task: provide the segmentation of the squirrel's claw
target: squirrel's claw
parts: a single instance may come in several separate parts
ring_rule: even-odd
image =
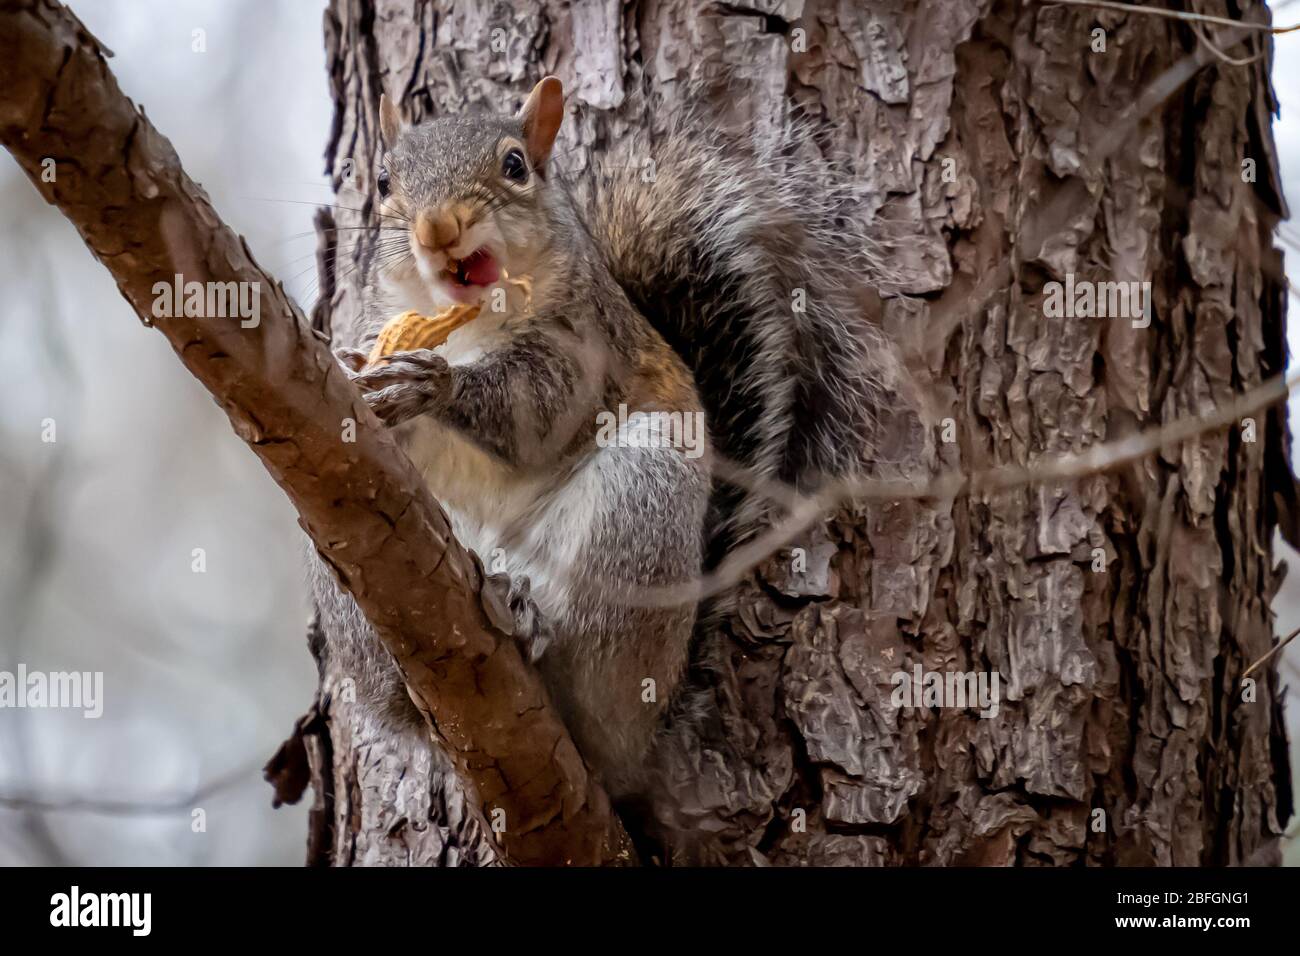
[[[367,352],[349,348],[340,348],[333,351],[334,356],[348,373],[350,378],[355,378],[357,374],[361,372],[368,360]]]
[[[525,575],[513,576],[499,572],[485,575],[483,588],[484,608],[497,627],[514,638],[529,661],[535,663],[542,655],[554,636],[554,632],[537,607],[531,596],[530,579]]]
[[[396,352],[386,356],[382,362],[359,373],[353,380],[364,391],[371,391],[390,384],[419,381],[431,378],[438,379],[449,375],[449,367],[443,358],[431,350],[417,350],[406,352]]]
[[[540,658],[555,635],[549,623],[541,613],[531,596],[531,583],[528,575],[513,575],[507,601],[515,620],[514,636],[524,649],[530,662],[536,662]]]
[[[429,349],[394,353],[386,357],[386,363],[371,367],[353,377],[353,382],[363,393],[366,401],[377,416],[387,425],[394,426],[436,408],[449,397],[451,388],[451,369],[443,358]]]

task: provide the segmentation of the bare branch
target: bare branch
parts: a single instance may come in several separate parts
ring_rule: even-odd
[[[173,796],[161,796],[130,798],[109,798],[78,795],[44,796],[37,793],[0,793],[0,807],[41,812],[82,812],[115,816],[161,815],[182,812],[190,812],[205,800],[223,791],[256,778],[257,764],[249,764],[215,778],[190,792]]]

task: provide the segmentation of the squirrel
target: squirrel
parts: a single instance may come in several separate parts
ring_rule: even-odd
[[[870,272],[859,234],[834,217],[835,191],[829,168],[798,155],[796,125],[774,143],[755,145],[692,112],[681,116],[665,138],[647,146],[629,141],[609,155],[632,173],[565,178],[552,152],[565,112],[563,85],[549,75],[536,85],[517,115],[457,114],[408,125],[385,95],[379,109],[383,151],[375,183],[384,224],[364,276],[361,315],[336,333],[337,356],[379,419],[393,430],[447,512],[458,540],[512,580],[512,608],[534,607],[547,629],[528,649],[584,757],[616,802],[641,791],[656,738],[691,661],[693,635],[710,610],[616,599],[605,585],[688,589],[730,549],[760,529],[772,506],[753,489],[715,486],[710,463],[719,452],[754,475],[805,490],[865,467],[894,366],[881,334],[865,319],[862,298]],[[396,666],[353,603],[317,557],[310,575],[329,654],[356,684],[357,700],[391,726],[414,728],[420,720]],[[366,355],[388,317],[407,309],[433,315],[455,303],[485,306],[438,347],[391,354],[384,364],[366,365]],[[688,443],[664,422],[706,422]],[[614,441],[600,424],[622,411]]]

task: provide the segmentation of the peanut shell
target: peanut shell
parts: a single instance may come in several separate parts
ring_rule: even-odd
[[[433,317],[423,315],[412,310],[397,314],[383,326],[368,359],[370,364],[375,364],[394,352],[434,348],[444,343],[452,331],[473,320],[481,310],[479,305],[464,305],[458,304]]]

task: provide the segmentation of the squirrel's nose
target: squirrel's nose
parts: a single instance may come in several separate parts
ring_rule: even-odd
[[[461,204],[447,204],[436,209],[424,210],[417,215],[415,230],[416,239],[420,244],[434,252],[443,251],[455,245],[470,225],[470,211]]]

